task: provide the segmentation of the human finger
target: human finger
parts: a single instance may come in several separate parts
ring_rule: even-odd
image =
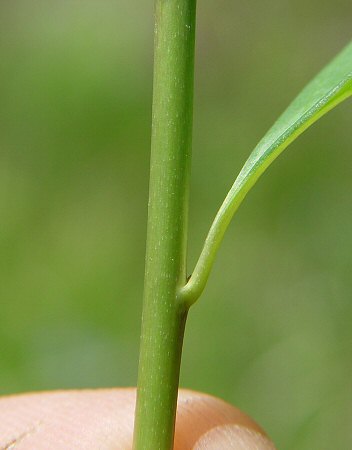
[[[59,391],[8,396],[0,399],[0,449],[37,450],[61,450],[69,448],[91,450],[128,450],[132,448],[134,411],[136,394],[135,388],[73,391]],[[257,424],[247,416],[224,401],[208,395],[180,389],[178,403],[174,450],[217,450],[221,449],[250,450],[274,450],[274,447]]]

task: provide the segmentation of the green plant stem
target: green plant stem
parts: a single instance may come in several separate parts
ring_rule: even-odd
[[[174,428],[182,346],[187,307],[177,300],[177,293],[186,282],[186,248],[193,103],[194,44],[195,26],[196,0],[156,0],[155,24],[154,82],[152,130],[152,144],[145,281],[137,399],[134,435],[134,450],[170,450],[173,446]]]

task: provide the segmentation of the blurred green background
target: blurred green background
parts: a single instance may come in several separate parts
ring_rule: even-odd
[[[32,390],[136,384],[146,227],[152,80],[153,1],[104,0],[96,1],[30,1],[0,2],[0,388],[2,394]],[[260,181],[240,209],[226,237],[204,296],[190,313],[185,340],[181,385],[211,393],[234,403],[258,419],[282,450],[350,449],[352,440],[352,259],[351,102],[329,114],[291,146]],[[217,2],[199,1],[196,70],[194,139],[190,217],[189,264],[192,269],[214,214],[251,149],[307,81],[351,38],[352,5],[350,1],[288,0],[266,2],[222,0]]]

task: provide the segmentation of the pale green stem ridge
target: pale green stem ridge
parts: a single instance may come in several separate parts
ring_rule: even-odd
[[[321,117],[348,97],[352,95],[352,74],[340,84],[330,91],[324,98],[319,101],[277,139],[275,141],[269,151],[259,155],[253,163],[253,158],[250,157],[238,176],[235,181],[215,217],[205,241],[203,248],[194,270],[186,285],[179,290],[178,297],[179,301],[189,307],[199,298],[205,287],[217,253],[226,231],[235,213],[244,199],[246,195],[260,177],[274,160],[284,151],[286,147],[315,122]]]
[[[196,0],[156,0],[155,23],[154,85],[153,94],[152,141],[146,260],[144,295],[138,383],[133,450],[172,450],[173,442],[180,364],[184,329],[188,309],[177,301],[177,292],[186,280],[186,250],[193,102],[193,80]]]

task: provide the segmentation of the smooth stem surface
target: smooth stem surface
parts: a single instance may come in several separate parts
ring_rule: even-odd
[[[183,336],[187,310],[177,299],[177,293],[186,281],[186,247],[187,225],[193,98],[194,47],[196,0],[157,0],[155,16],[156,21],[155,32],[154,78],[152,143],[146,265],[138,386],[134,438],[134,450],[170,450],[173,446],[174,428]]]

